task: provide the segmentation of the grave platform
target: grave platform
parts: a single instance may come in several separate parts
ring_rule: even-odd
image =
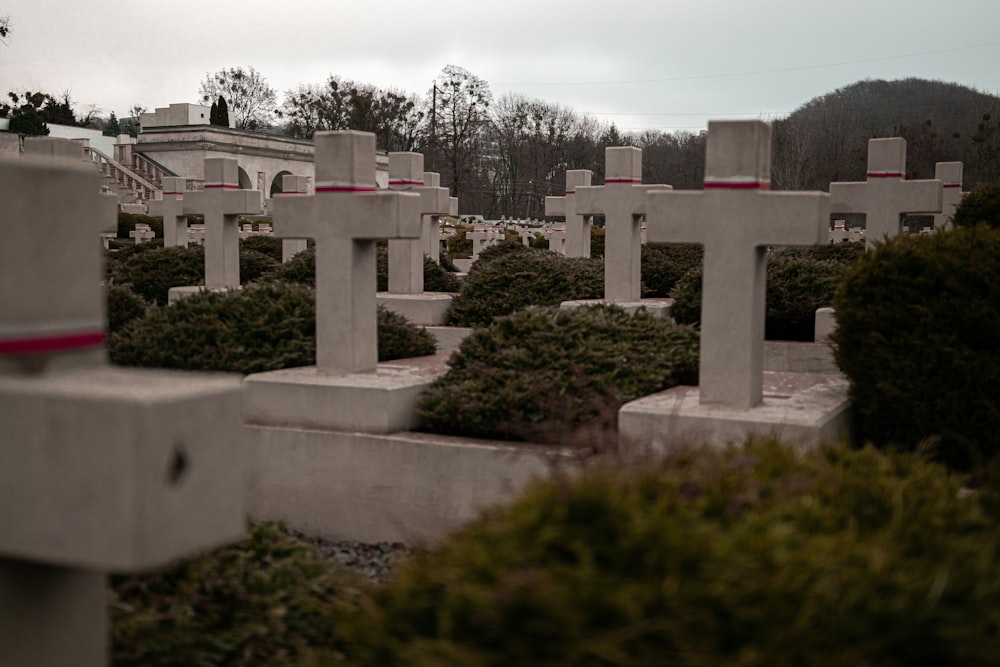
[[[475,331],[475,329],[466,327],[426,326],[423,328],[435,338],[437,349],[437,354],[450,356],[455,351],[459,348],[462,342]]]
[[[588,306],[605,304],[618,306],[624,309],[627,314],[634,314],[642,307],[655,317],[670,318],[673,299],[669,298],[649,298],[637,301],[611,302],[601,299],[574,300],[562,302],[559,308],[569,310]]]
[[[210,291],[216,293],[223,293],[241,290],[242,286],[215,288],[208,288],[202,284],[195,286],[187,286],[171,287],[168,291],[168,305],[172,305],[182,300],[199,293],[206,291]]]
[[[415,324],[433,326],[442,325],[445,320],[445,315],[452,302],[454,295],[449,293],[439,292],[426,292],[415,294],[401,294],[386,292],[377,292],[376,299],[378,304],[405,317]]]
[[[375,433],[389,433],[417,427],[416,405],[420,394],[436,379],[447,372],[447,354],[381,362],[373,372],[322,374],[313,366],[286,369],[250,375],[243,380],[243,417],[247,424],[308,429],[355,431]]]
[[[764,372],[763,402],[754,408],[740,409],[699,403],[699,387],[680,386],[627,403],[619,410],[619,432],[623,440],[641,448],[649,448],[655,451],[667,449],[674,443],[689,445],[706,444],[720,446],[742,443],[748,435],[775,436],[790,445],[805,449],[813,448],[823,442],[840,443],[849,439],[850,405],[847,395],[848,381],[841,375]]]

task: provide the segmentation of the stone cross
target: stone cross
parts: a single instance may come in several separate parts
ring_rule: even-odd
[[[176,246],[187,247],[188,243],[187,222],[187,217],[184,211],[183,197],[186,189],[186,179],[181,177],[163,177],[162,182],[162,198],[149,202],[149,216],[163,217],[163,229],[164,247],[172,247]]]
[[[483,229],[474,229],[474,231],[466,233],[466,238],[473,240],[473,259],[477,259],[482,250],[489,246],[495,238],[491,230]]]
[[[936,231],[947,229],[951,226],[953,217],[957,208],[961,202],[964,195],[962,191],[963,181],[963,162],[938,162],[935,167],[935,179],[942,181],[942,207],[941,212],[935,215],[933,226]]]
[[[100,173],[84,161],[51,155],[0,158],[0,213],[4,236],[0,249],[0,504],[0,627],[0,665],[97,667],[108,663],[107,573],[152,569],[241,537],[245,523],[241,393],[238,378],[107,366],[103,345],[105,332],[102,250],[95,240],[107,223],[107,198],[99,194]]]
[[[381,239],[419,239],[421,234],[421,198],[413,193],[376,191],[375,136],[367,131],[316,132],[314,139],[316,167],[315,195],[281,197],[274,201],[274,232],[277,237],[314,238],[316,246],[316,283],[317,369],[320,373],[337,374],[373,371],[377,365],[376,270],[375,241]]]
[[[450,189],[440,187],[440,174],[436,172],[423,172],[424,187],[432,190],[432,206],[440,211],[428,213],[424,225],[424,234],[425,254],[429,255],[433,261],[440,263],[440,248],[441,228],[440,217],[447,215],[457,215],[458,207],[458,197],[450,197]]]
[[[563,228],[553,228],[548,230],[544,234],[545,238],[549,241],[549,250],[565,256],[568,242],[567,229]]]
[[[589,217],[577,214],[577,209],[575,193],[577,187],[591,186],[592,171],[588,170],[566,170],[566,187],[565,196],[545,196],[545,216],[564,216],[566,221],[565,256],[570,257],[590,257],[591,236],[590,231],[592,225]]]
[[[135,225],[135,228],[129,234],[135,244],[144,243],[155,238],[155,234],[152,230],[149,225],[140,223]]]
[[[309,195],[308,178],[304,176],[290,175],[287,174],[282,176],[282,191],[275,196]],[[307,249],[307,239],[298,239],[286,238],[282,240],[282,262],[287,262],[298,253]]]
[[[205,238],[205,285],[207,289],[231,288],[240,286],[239,261],[239,216],[245,214],[257,214],[261,212],[259,191],[239,190],[238,161],[232,158],[205,158],[204,163],[204,190],[188,192],[184,200],[184,210],[186,214],[204,214]]]
[[[701,403],[738,408],[752,408],[762,401],[766,273],[766,254],[768,245],[815,245],[827,243],[829,226],[829,196],[825,193],[797,192],[770,192],[771,129],[762,121],[709,122],[704,191],[650,191],[646,210],[650,243],[697,243],[704,246],[699,393]]]
[[[866,217],[866,242],[870,249],[875,243],[900,233],[902,215],[917,213],[939,213],[942,208],[942,184],[940,180],[905,181],[906,157],[906,140],[898,138],[869,139],[867,182],[839,182],[830,184],[830,209],[832,213],[864,213]]]
[[[396,294],[419,294],[424,292],[424,254],[431,254],[431,238],[437,239],[439,226],[437,220],[439,215],[446,215],[451,205],[447,189],[425,185],[425,176],[437,177],[436,173],[423,171],[423,155],[415,152],[390,152],[389,157],[389,190],[415,193],[420,196],[421,210],[423,216],[421,238],[415,240],[401,239],[388,239],[388,292]]]
[[[672,189],[667,185],[642,185],[642,151],[634,147],[606,147],[605,152],[605,184],[601,186],[576,186],[575,191],[575,213],[579,215],[605,215],[605,301],[624,302],[641,300],[641,249],[640,222],[645,210],[645,194],[653,189]]]

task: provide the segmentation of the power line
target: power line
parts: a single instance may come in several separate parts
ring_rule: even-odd
[[[648,79],[605,81],[517,83],[499,83],[494,85],[509,87],[612,85],[646,83],[672,82],[778,73],[797,71],[802,71],[856,64],[860,64],[920,56],[933,55],[1000,45],[1000,41],[995,41],[980,44],[873,58],[791,67],[735,72]]]

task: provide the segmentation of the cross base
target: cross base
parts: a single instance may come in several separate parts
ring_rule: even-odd
[[[431,383],[447,371],[447,355],[434,355],[379,364],[374,372],[330,375],[318,373],[315,366],[285,369],[251,375],[245,378],[243,385],[243,415],[245,423],[258,425],[375,433],[389,433],[411,429],[418,425],[416,410],[418,397]]]
[[[764,398],[761,404],[748,410],[701,404],[698,387],[680,386],[627,403],[619,410],[619,433],[626,446],[641,450],[664,451],[673,446],[724,446],[743,443],[749,435],[776,436],[787,444],[803,449],[812,449],[822,443],[840,444],[849,438],[850,404],[847,395],[848,382],[840,375],[764,372]]]
[[[426,292],[417,294],[398,294],[386,292],[378,292],[376,296],[377,303],[392,311],[404,316],[416,325],[444,325],[445,315],[453,299],[453,295],[445,293]]]
[[[670,318],[672,305],[674,300],[669,298],[649,298],[636,301],[613,302],[600,299],[592,299],[565,301],[560,304],[560,309],[569,310],[596,305],[611,305],[623,308],[627,314],[634,314],[641,309],[645,309],[655,317]]]

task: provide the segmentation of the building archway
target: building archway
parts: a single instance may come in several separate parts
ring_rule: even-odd
[[[291,171],[283,170],[276,174],[271,184],[269,191],[269,196],[273,198],[277,194],[281,194],[283,191],[283,176],[288,175],[293,175]]]
[[[253,186],[252,182],[248,174],[242,167],[238,167],[238,183],[239,189],[248,190],[252,190]]]

